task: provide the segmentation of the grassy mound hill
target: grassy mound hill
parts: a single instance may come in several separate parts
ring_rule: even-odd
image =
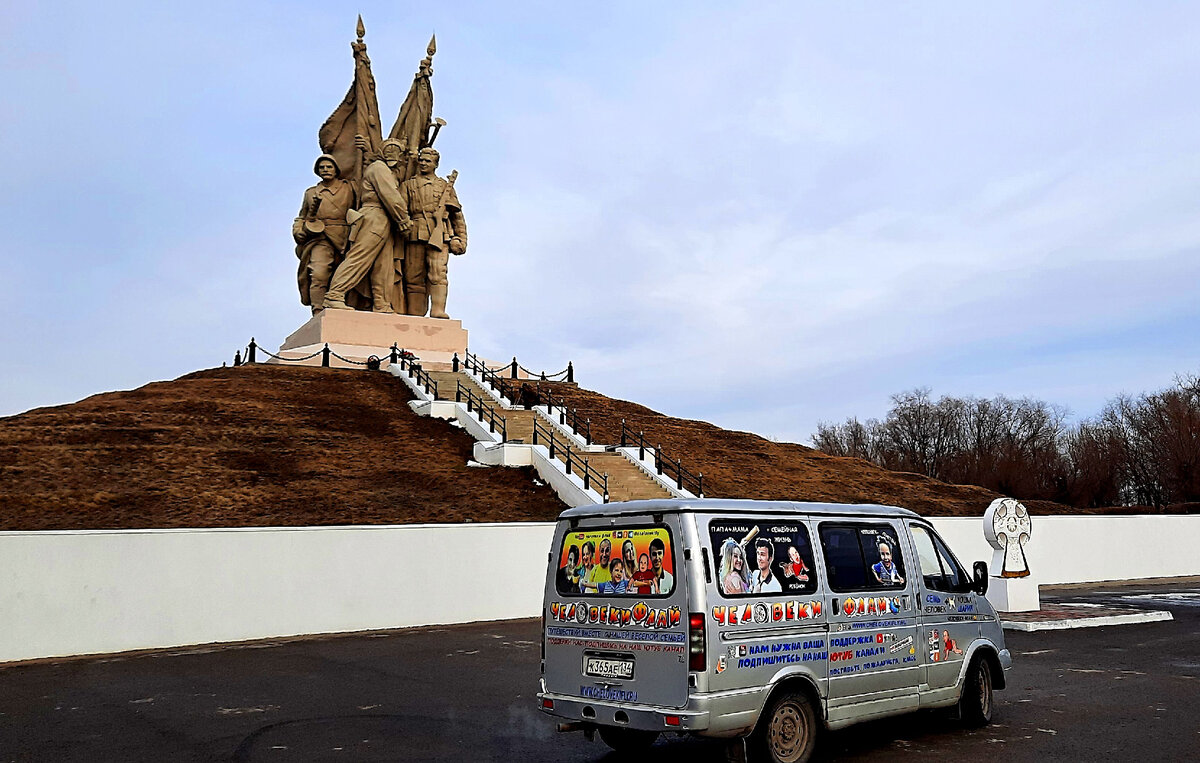
[[[564,507],[552,490],[535,484],[533,470],[468,467],[474,440],[445,421],[419,417],[406,405],[412,396],[401,382],[388,374],[318,368],[255,365],[202,371],[134,390],[96,395],[74,404],[38,409],[0,421],[0,529],[67,529],[322,525],[524,520],[552,520]]]
[[[410,410],[408,388],[388,374],[320,368],[255,365],[202,371],[129,391],[100,394],[74,404],[39,409],[0,420],[0,530],[321,525],[552,520],[564,506],[549,488],[536,484],[532,469],[470,467],[473,439],[446,421],[419,417]],[[749,433],[724,430],[707,423],[667,417],[638,405],[565,384],[549,385],[592,421],[594,440],[603,443],[618,443],[622,418],[692,470],[704,472],[707,496],[899,504],[928,515],[979,516],[996,495],[982,488],[946,484],[919,475],[889,472],[857,459],[833,457],[796,444],[773,442]],[[1030,507],[1043,514],[1071,510],[1049,503]]]

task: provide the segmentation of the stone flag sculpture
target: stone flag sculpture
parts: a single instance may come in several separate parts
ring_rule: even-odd
[[[355,64],[353,81],[344,99],[322,126],[318,135],[321,152],[333,156],[341,170],[343,179],[359,184],[364,168],[364,153],[378,155],[382,147],[382,139],[378,104],[375,89],[375,83],[364,41],[365,29],[360,15],[357,24],[357,41],[351,44]],[[355,135],[364,136],[368,146],[367,152],[356,149]]]

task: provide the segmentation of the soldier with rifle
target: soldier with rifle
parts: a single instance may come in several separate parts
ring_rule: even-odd
[[[448,288],[447,266],[450,254],[460,255],[466,252],[467,230],[460,203],[454,189],[457,172],[452,172],[448,179],[439,178],[435,173],[440,160],[440,152],[430,147],[419,150],[417,161],[417,175],[404,182],[400,189],[405,202],[407,214],[412,222],[405,247],[404,276],[408,315],[424,316],[427,311],[432,318],[448,318],[445,308]]]

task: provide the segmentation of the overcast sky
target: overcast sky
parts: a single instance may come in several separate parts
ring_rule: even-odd
[[[1186,3],[494,3],[106,3],[4,3],[0,10],[0,137],[7,154],[0,203],[3,210],[0,416],[218,366],[253,336],[273,350],[309,316],[298,300],[290,225],[312,175],[319,126],[342,98],[351,80],[355,11],[363,13],[385,129],[391,125],[431,32],[436,31],[435,113],[450,122],[439,138],[444,173],[454,168],[471,233],[469,254],[452,262],[449,312],[468,328],[473,351],[555,371],[572,359],[582,385],[674,415],[805,443],[819,420],[883,416],[892,393],[927,385],[935,394],[1037,396],[1090,417],[1115,393],[1155,390],[1200,367],[1200,6]]]

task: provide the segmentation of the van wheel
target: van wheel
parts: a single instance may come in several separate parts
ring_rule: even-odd
[[[803,763],[809,760],[815,748],[818,729],[817,714],[808,696],[798,692],[783,693],[774,703],[769,712],[761,721],[755,733],[756,745],[762,757],[774,763]]]
[[[966,725],[976,727],[985,725],[991,721],[993,703],[991,670],[987,658],[977,656],[970,667],[958,705],[958,715]]]
[[[619,752],[635,752],[644,750],[650,747],[659,736],[658,732],[645,730],[600,726],[599,731],[601,739],[612,749]]]

